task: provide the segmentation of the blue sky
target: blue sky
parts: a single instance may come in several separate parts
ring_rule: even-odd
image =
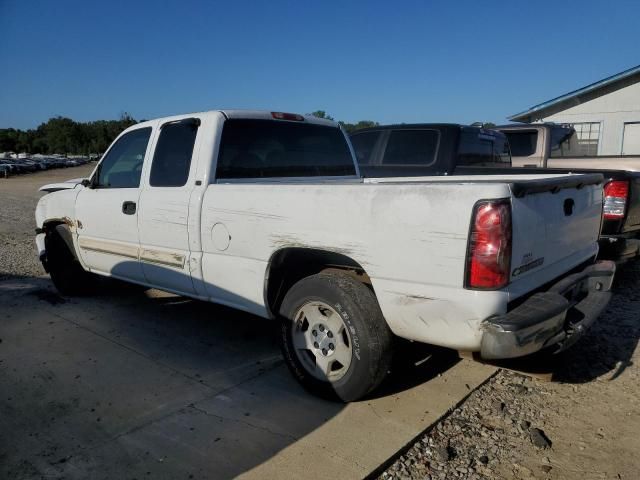
[[[257,108],[307,113],[321,108],[339,120],[352,121],[363,119],[390,122],[444,121],[449,122],[504,121],[506,116],[640,63],[637,34],[640,2],[564,1],[351,1],[178,1],[0,0],[0,127],[32,128],[58,114],[82,121],[117,118],[125,110],[138,119],[219,108]]]

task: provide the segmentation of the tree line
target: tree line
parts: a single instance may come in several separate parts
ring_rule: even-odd
[[[5,129],[0,129],[0,152],[10,152],[36,154],[82,154],[103,153],[117,136],[126,128],[138,122],[128,113],[123,113],[119,120],[101,120],[89,122],[77,122],[69,118],[59,116],[50,119],[34,129],[24,130],[11,128]]]
[[[23,130],[10,128],[6,129],[0,129],[0,152],[24,152],[32,154],[98,154],[103,153],[118,135],[125,129],[138,122],[128,113],[123,113],[119,120],[101,120],[89,122],[77,122],[69,118],[58,116],[50,119],[35,129]],[[378,122],[367,120],[362,120],[355,123],[337,122],[349,133],[359,129],[379,126]],[[322,110],[317,110],[310,114],[314,116],[331,120],[335,119]]]
[[[377,126],[380,124],[374,121],[368,120],[362,120],[355,123],[350,123],[339,121],[337,122],[349,133],[364,128],[368,128]],[[318,118],[329,119],[327,120],[335,121],[335,119],[324,111],[322,110],[318,110],[309,114]]]

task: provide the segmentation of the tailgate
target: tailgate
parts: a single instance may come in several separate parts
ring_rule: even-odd
[[[592,257],[596,254],[602,214],[602,174],[581,175],[533,181],[517,182],[512,185],[512,224],[513,232],[510,292],[513,298],[555,279]]]

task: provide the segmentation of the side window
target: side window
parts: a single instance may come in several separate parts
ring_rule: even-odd
[[[505,132],[508,138],[511,149],[512,156],[517,157],[527,157],[533,155],[536,151],[538,135],[537,131],[522,131],[520,132]]]
[[[161,128],[160,134],[154,153],[150,175],[150,185],[156,187],[179,187],[185,185],[188,178],[199,121],[195,119],[188,120],[165,124]]]
[[[435,160],[439,138],[439,134],[437,130],[396,130],[391,132],[384,155],[382,162],[383,165],[417,165],[424,166],[432,164]]]
[[[598,146],[600,135],[600,123],[596,122],[590,122],[588,123],[577,123],[567,126],[556,126],[551,129],[551,149],[550,156],[553,158],[579,156],[596,156],[598,151]]]
[[[95,188],[135,188],[139,187],[141,172],[145,154],[152,129],[149,127],[134,130],[122,136],[111,148],[107,153],[101,162],[97,172],[97,177],[95,183]]]
[[[498,132],[490,133],[471,131],[463,131],[460,136],[460,141],[458,151],[457,166],[474,166],[497,167],[510,166],[511,160],[509,145],[506,136]]]
[[[372,161],[371,155],[381,132],[379,131],[374,131],[370,132],[356,133],[350,137],[351,142],[356,155],[357,159],[359,165],[370,165]]]

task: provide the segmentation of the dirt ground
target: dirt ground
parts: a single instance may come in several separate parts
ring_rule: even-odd
[[[35,206],[42,193],[37,190],[44,184],[65,181],[72,178],[88,176],[96,165],[92,162],[84,166],[50,170],[12,177],[5,179],[0,177],[0,280],[16,276],[37,276],[45,273],[35,254]]]
[[[485,383],[471,393],[468,398],[408,445],[399,456],[392,457],[373,474],[381,478],[428,478],[607,479],[636,479],[640,468],[640,388],[638,339],[640,335],[640,264],[631,264],[620,269],[615,284],[615,294],[607,310],[585,337],[573,348],[560,356],[508,363]],[[11,281],[40,276],[44,273],[34,254],[34,227],[33,208],[40,195],[36,189],[43,184],[86,175],[93,166],[44,172],[0,181],[0,281]],[[156,330],[164,327],[155,319],[147,322]],[[539,373],[554,374],[551,381],[539,379]],[[176,332],[170,332],[156,341],[167,342]],[[314,402],[301,395],[295,397],[297,402]],[[61,453],[53,461],[67,462],[67,457]],[[515,369],[536,374],[529,376],[508,369]],[[8,365],[0,363],[0,375]],[[196,345],[198,340],[192,336],[188,341]],[[288,377],[283,376],[278,382],[289,382]],[[12,393],[2,391],[0,395],[7,397]],[[380,437],[376,442],[383,444],[386,438]],[[195,322],[191,327],[205,328]],[[190,346],[179,352],[189,352]]]
[[[554,359],[542,358],[540,362],[547,362],[547,367],[540,366],[539,371],[553,372],[553,381],[547,381],[504,370],[478,389],[457,409],[423,436],[403,455],[381,474],[380,478],[432,478],[577,479],[637,479],[640,466],[640,403],[639,390],[640,354],[637,346],[640,335],[640,293],[638,289],[640,265],[633,265],[621,270],[616,281],[616,293],[607,311],[585,337],[572,349]],[[507,365],[532,371],[530,358],[526,366],[513,362]]]
[[[640,351],[638,344],[640,333],[640,262],[619,268],[614,286],[614,295],[606,311],[580,342],[564,353],[553,357],[541,356],[503,363],[506,367],[530,373],[533,377],[503,369],[488,382],[473,392],[463,404],[414,443],[410,449],[379,475],[384,479],[398,478],[435,479],[453,478],[490,479],[570,479],[580,480],[603,479],[640,479]]]

